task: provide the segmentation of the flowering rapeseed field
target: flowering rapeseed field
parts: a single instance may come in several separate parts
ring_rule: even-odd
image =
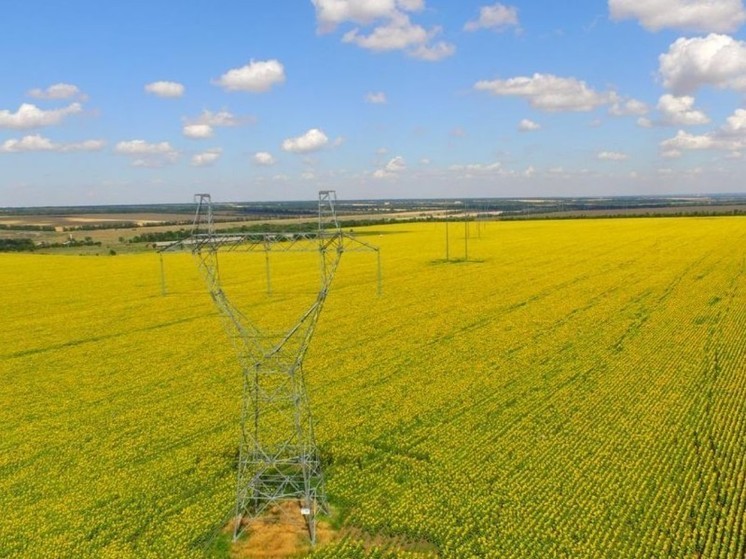
[[[444,224],[408,224],[361,230],[383,253],[384,292],[376,297],[375,260],[366,254],[345,254],[304,365],[316,422],[316,437],[325,459],[329,498],[350,529],[349,536],[314,551],[314,557],[544,558],[669,557],[743,558],[746,552],[746,222],[743,218],[673,218],[491,223],[471,230],[468,262],[444,263]],[[168,295],[161,296],[158,258],[151,254],[94,257],[2,254],[0,258],[2,321],[0,332],[0,557],[203,557],[209,542],[231,514],[242,378],[226,333],[189,255],[165,256]],[[233,254],[220,261],[226,290],[266,330],[283,330],[310,301],[318,280],[314,255],[272,256],[272,295],[266,295],[263,256]],[[427,552],[385,550],[357,541],[353,533],[428,542]],[[451,226],[451,257],[459,256],[458,228]]]

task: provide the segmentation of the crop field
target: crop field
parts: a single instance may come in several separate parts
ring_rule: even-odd
[[[376,261],[370,254],[344,254],[304,366],[338,537],[313,551],[311,557],[492,558],[743,558],[746,549],[746,217],[495,222],[470,228],[469,261],[445,262],[444,223],[390,225],[358,230],[364,240],[382,247],[383,295],[376,295]],[[161,295],[158,257],[151,253],[98,256],[0,254],[2,326],[0,330],[0,557],[84,557],[121,558],[229,556],[228,539],[221,531],[232,513],[242,380],[233,349],[190,255],[165,255],[167,294]],[[312,300],[318,281],[316,255],[272,255],[272,295],[266,293],[263,255],[231,254],[220,261],[226,290],[263,329],[286,329]],[[450,258],[463,257],[464,224],[450,224]]]

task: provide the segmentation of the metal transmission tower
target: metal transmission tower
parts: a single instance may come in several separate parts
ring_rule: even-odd
[[[235,540],[242,531],[245,519],[256,518],[283,501],[298,500],[308,528],[311,543],[315,544],[317,513],[326,509],[322,466],[315,440],[311,410],[304,382],[303,361],[342,254],[346,251],[374,251],[378,257],[378,277],[380,293],[380,249],[341,231],[335,212],[336,191],[320,191],[318,203],[318,230],[296,233],[257,233],[221,234],[214,231],[210,194],[195,194],[197,206],[191,237],[162,248],[160,252],[190,249],[223,320],[225,327],[237,352],[243,375],[243,392],[234,533]],[[289,330],[280,334],[263,333],[231,302],[222,289],[217,255],[222,251],[265,252],[269,293],[269,253],[318,251],[320,264],[320,288],[314,301]]]

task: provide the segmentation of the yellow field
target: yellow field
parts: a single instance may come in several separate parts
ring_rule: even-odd
[[[305,364],[318,444],[325,458],[329,498],[348,528],[343,539],[316,550],[314,557],[599,558],[615,557],[742,558],[746,550],[746,219],[721,217],[489,223],[478,233],[472,224],[468,262],[444,263],[444,224],[410,224],[376,228],[363,239],[383,247],[384,293],[377,298],[374,256],[345,254]],[[2,326],[0,333],[0,557],[200,557],[215,552],[214,536],[232,512],[241,384],[240,371],[218,315],[189,255],[166,255],[167,297],[160,294],[158,258],[152,254],[87,257],[1,254],[0,259]],[[318,269],[313,255],[292,259],[273,255],[273,295],[264,294],[264,261],[262,255],[232,255],[221,260],[227,291],[269,330],[287,327],[313,295]],[[463,225],[451,224],[451,257],[463,255]],[[371,542],[422,542],[421,551],[384,550]]]

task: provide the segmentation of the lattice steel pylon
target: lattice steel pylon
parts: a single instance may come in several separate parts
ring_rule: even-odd
[[[336,191],[326,190],[318,193],[318,230],[298,233],[273,233],[221,234],[215,232],[210,194],[195,194],[197,206],[191,237],[162,248],[160,252],[188,249],[192,253],[237,352],[243,375],[243,391],[234,530],[234,541],[244,529],[244,520],[258,517],[276,505],[289,500],[298,500],[307,525],[311,542],[315,544],[318,512],[327,512],[322,466],[314,435],[312,413],[304,381],[302,363],[343,252],[348,251],[375,251],[378,257],[378,276],[380,293],[380,250],[342,231],[336,218]],[[320,287],[316,298],[290,330],[278,335],[261,332],[228,298],[222,289],[218,261],[219,251],[243,251],[249,252],[264,251],[267,256],[272,250],[286,252],[318,250],[320,265]]]

